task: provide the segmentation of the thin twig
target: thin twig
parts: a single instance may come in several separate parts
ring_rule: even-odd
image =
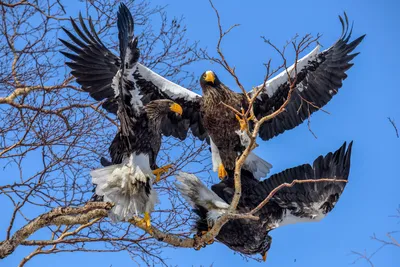
[[[389,122],[391,123],[395,131],[397,138],[399,138],[399,133],[396,125],[394,121],[394,120],[389,117],[388,118]]]

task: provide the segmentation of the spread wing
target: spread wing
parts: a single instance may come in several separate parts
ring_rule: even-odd
[[[260,216],[263,220],[268,222],[268,227],[271,229],[285,225],[303,222],[309,222],[318,221],[324,218],[335,206],[346,185],[344,182],[319,182],[317,183],[310,183],[296,184],[292,187],[283,188],[277,192],[271,200],[260,212]],[[260,184],[255,191],[258,196],[257,202],[261,201],[275,188],[283,183],[290,183],[294,180],[319,179],[329,178],[334,179],[348,180],[352,143],[350,143],[346,152],[346,142],[334,153],[328,153],[325,157],[321,156],[314,161],[313,166],[307,164],[286,170],[280,173],[274,175]]]
[[[86,25],[80,14],[79,19],[80,28],[71,18],[71,24],[76,35],[64,28],[63,29],[70,39],[70,41],[60,40],[71,52],[61,52],[72,61],[65,63],[72,69],[71,73],[76,79],[77,83],[81,85],[83,90],[87,92],[97,101],[103,101],[103,108],[112,113],[116,113],[118,109],[118,100],[119,92],[115,88],[119,87],[112,84],[120,80],[118,74],[122,68],[122,60],[111,52],[101,41],[94,28],[91,18],[88,21],[89,26]],[[131,104],[139,108],[153,100],[160,99],[170,99],[181,105],[184,111],[182,118],[179,122],[167,120],[163,126],[163,133],[168,136],[171,135],[178,138],[185,139],[189,128],[191,129],[193,134],[203,140],[207,135],[201,121],[200,104],[201,96],[168,80],[149,69],[138,62],[139,50],[137,46],[132,46],[130,51],[120,51],[125,63],[129,65],[123,75],[130,93]],[[118,27],[120,43],[129,43],[133,37],[133,18],[126,6],[121,4],[118,20],[122,22]]]
[[[256,215],[260,216],[262,222],[266,224],[268,229],[273,229],[280,226],[302,222],[307,222],[318,221],[325,217],[334,207],[347,184],[343,182],[329,182],[328,181],[315,183],[302,183],[296,184],[290,187],[280,189],[271,199]],[[328,153],[325,157],[321,156],[314,161],[313,166],[306,164],[288,169],[280,173],[272,175],[271,177],[261,182],[259,182],[248,174],[242,172],[242,195],[238,207],[241,212],[248,212],[260,204],[275,188],[284,183],[291,183],[295,180],[317,179],[321,179],[325,178],[347,180],[350,169],[350,162],[352,143],[350,143],[346,151],[346,142],[334,153]],[[233,179],[229,178],[228,180],[212,186],[212,190],[227,203],[230,203],[234,193],[234,186]]]
[[[297,69],[298,73],[296,82],[296,86],[293,91],[290,101],[286,108],[286,110],[274,118],[264,123],[260,128],[259,135],[263,140],[268,140],[278,135],[299,125],[314,112],[326,105],[342,86],[342,82],[347,76],[345,72],[353,66],[350,61],[358,55],[358,53],[350,54],[360,43],[363,39],[365,35],[358,38],[349,43],[352,31],[349,27],[348,19],[346,13],[343,18],[339,17],[342,24],[342,37],[332,46],[323,52],[319,52],[320,47],[318,46],[310,53],[298,61]],[[289,90],[289,85],[286,71],[284,71],[267,82],[265,87],[255,103],[254,108],[254,112],[258,118],[271,114],[279,108],[286,100]],[[294,65],[287,70],[293,75]],[[250,92],[252,95],[255,91]]]

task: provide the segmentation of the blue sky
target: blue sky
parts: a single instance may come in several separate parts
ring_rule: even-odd
[[[348,185],[335,209],[322,222],[287,226],[272,232],[273,242],[267,263],[247,262],[223,245],[216,243],[197,252],[192,249],[169,249],[163,252],[172,266],[256,266],[335,267],[349,265],[356,258],[350,254],[351,250],[372,252],[380,245],[369,239],[373,233],[383,237],[386,232],[399,229],[398,221],[390,217],[400,203],[400,175],[398,169],[400,157],[400,142],[388,120],[388,116],[394,118],[400,128],[400,117],[398,81],[399,59],[397,48],[400,41],[398,12],[400,5],[399,1],[365,1],[361,0],[317,1],[264,1],[214,0],[215,6],[219,9],[224,28],[236,23],[242,24],[225,39],[223,49],[229,62],[237,68],[237,72],[247,89],[262,83],[264,68],[262,64],[271,58],[278,64],[280,59],[259,37],[264,36],[280,46],[296,33],[322,33],[321,43],[326,49],[340,36],[341,26],[337,17],[345,11],[354,23],[353,37],[358,37],[366,32],[367,36],[357,50],[362,53],[354,61],[355,65],[350,71],[342,89],[325,108],[331,115],[319,112],[311,117],[311,127],[319,139],[315,139],[304,124],[268,142],[259,142],[257,153],[273,164],[272,174],[304,163],[310,163],[321,154],[336,150],[345,141],[354,140],[351,171]],[[218,36],[215,14],[206,0],[196,1],[179,0],[169,1],[155,0],[153,4],[168,5],[166,9],[170,17],[183,15],[188,28],[187,37],[192,40],[199,40],[201,45],[213,53]],[[126,253],[81,254],[61,254],[54,256],[39,256],[27,266],[125,266],[134,264]],[[387,247],[374,257],[375,266],[400,266],[400,254],[398,249]],[[233,80],[219,67],[208,62],[194,63],[190,68],[199,75],[207,69],[215,70],[222,81],[232,88],[236,88]],[[20,259],[13,256],[4,262],[14,266]],[[360,262],[355,266],[369,266],[364,262]]]

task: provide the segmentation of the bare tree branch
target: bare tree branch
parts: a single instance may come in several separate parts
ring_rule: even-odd
[[[399,133],[396,125],[394,121],[394,120],[389,117],[388,118],[389,122],[391,123],[395,131],[397,138],[399,138]]]

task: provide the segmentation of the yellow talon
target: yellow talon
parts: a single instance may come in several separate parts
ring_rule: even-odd
[[[228,175],[225,169],[223,164],[221,162],[218,169],[218,177],[222,180]]]
[[[143,219],[139,220],[138,223],[138,224],[142,224],[145,229],[146,227],[146,230],[150,233],[152,233],[151,225],[151,221],[149,212],[145,212],[144,215]]]
[[[153,174],[156,175],[156,179],[154,180],[154,184],[158,183],[160,180],[161,179],[161,175],[167,172],[168,172],[169,169],[173,167],[173,165],[171,164],[167,164],[169,165],[166,165],[157,169],[153,170]]]
[[[248,124],[247,122],[254,119],[254,115],[252,115],[248,117],[245,119],[244,120],[245,116],[245,113],[243,107],[241,110],[241,115],[235,114],[236,119],[239,121],[240,126],[240,130],[243,131],[247,128],[247,124]]]
[[[206,242],[207,245],[210,245],[214,243],[214,238]],[[201,231],[201,234],[202,236],[207,234],[211,229],[210,227],[208,231]]]

